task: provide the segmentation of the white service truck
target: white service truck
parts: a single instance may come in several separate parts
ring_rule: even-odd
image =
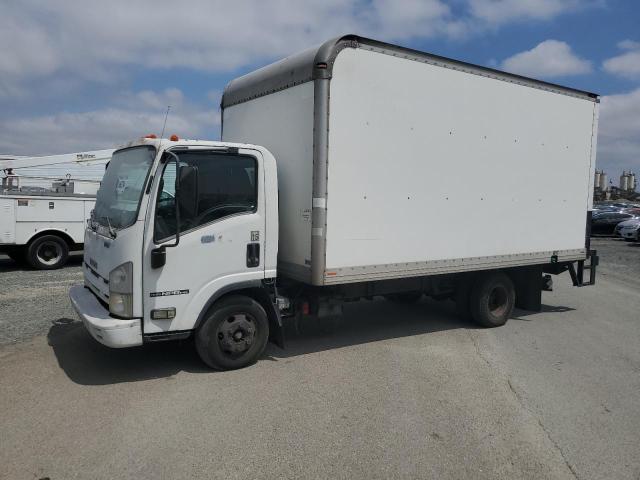
[[[417,301],[422,295],[455,300],[460,313],[488,327],[504,325],[515,306],[539,311],[542,291],[551,287],[550,275],[568,271],[576,287],[594,283],[597,257],[589,247],[589,217],[592,206],[598,96],[584,92],[351,35],[349,34],[229,82],[222,99],[222,142],[144,138],[115,152],[97,197],[96,214],[85,238],[84,284],[70,289],[71,301],[93,338],[110,347],[126,347],[193,336],[202,361],[219,370],[243,367],[259,359],[269,339],[284,346],[282,318],[309,316],[321,322],[340,314],[344,302],[381,296],[397,301]]]
[[[0,170],[5,171],[0,188],[0,253],[4,253],[18,263],[26,262],[36,269],[56,269],[66,264],[70,251],[82,249],[87,221],[94,206],[99,179],[72,179],[67,176],[57,180],[50,178],[25,175],[18,175],[19,172],[52,166],[60,172],[67,168],[71,164],[106,164],[110,158],[113,150],[106,150],[37,157],[17,157],[9,159],[0,159]]]

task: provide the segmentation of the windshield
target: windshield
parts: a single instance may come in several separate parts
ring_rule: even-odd
[[[96,203],[94,211],[94,220],[101,225],[117,230],[131,226],[136,220],[145,183],[156,152],[154,147],[148,146],[141,146],[126,149],[115,152],[109,163],[97,194]]]

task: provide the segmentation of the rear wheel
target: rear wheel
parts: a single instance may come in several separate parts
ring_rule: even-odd
[[[488,272],[476,278],[471,290],[470,301],[469,305],[471,314],[474,320],[481,325],[487,327],[497,327],[505,324],[512,314],[515,302],[515,289],[513,283],[509,277],[502,272],[497,271],[495,272]]]
[[[208,314],[196,334],[195,341],[198,354],[205,363],[212,368],[219,370],[228,370],[242,368],[252,364],[264,353],[269,335],[269,325],[267,315],[263,307],[256,301],[248,297],[238,295],[229,297],[219,302]]]
[[[32,241],[27,248],[27,259],[30,265],[35,269],[48,270],[60,268],[67,262],[69,251],[68,244],[61,238],[54,235],[45,235]]]

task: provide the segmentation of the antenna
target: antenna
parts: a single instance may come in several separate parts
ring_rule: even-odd
[[[172,106],[168,105],[164,120],[164,122],[161,135],[160,134],[160,138],[161,140],[164,136],[168,115],[171,107]]]

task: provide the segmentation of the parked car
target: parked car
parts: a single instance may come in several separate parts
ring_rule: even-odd
[[[636,218],[634,219],[628,220],[620,223],[616,228],[617,230],[619,227],[619,233],[622,238],[626,241],[640,241],[640,218]]]
[[[599,213],[610,212],[621,212],[625,210],[621,208],[613,206],[602,206],[593,209],[593,214]]]
[[[633,214],[621,212],[599,212],[592,215],[591,232],[599,234],[614,234],[615,228],[620,222],[634,218]]]
[[[631,204],[626,203],[622,202],[602,202],[604,203],[599,203],[594,205],[594,209],[598,209],[615,208],[620,209],[633,207],[633,205]]]
[[[614,235],[617,237],[622,237],[621,231],[623,227],[627,226],[628,225],[633,225],[639,222],[640,222],[640,218],[635,217],[628,220],[625,220],[617,224],[614,229]]]

